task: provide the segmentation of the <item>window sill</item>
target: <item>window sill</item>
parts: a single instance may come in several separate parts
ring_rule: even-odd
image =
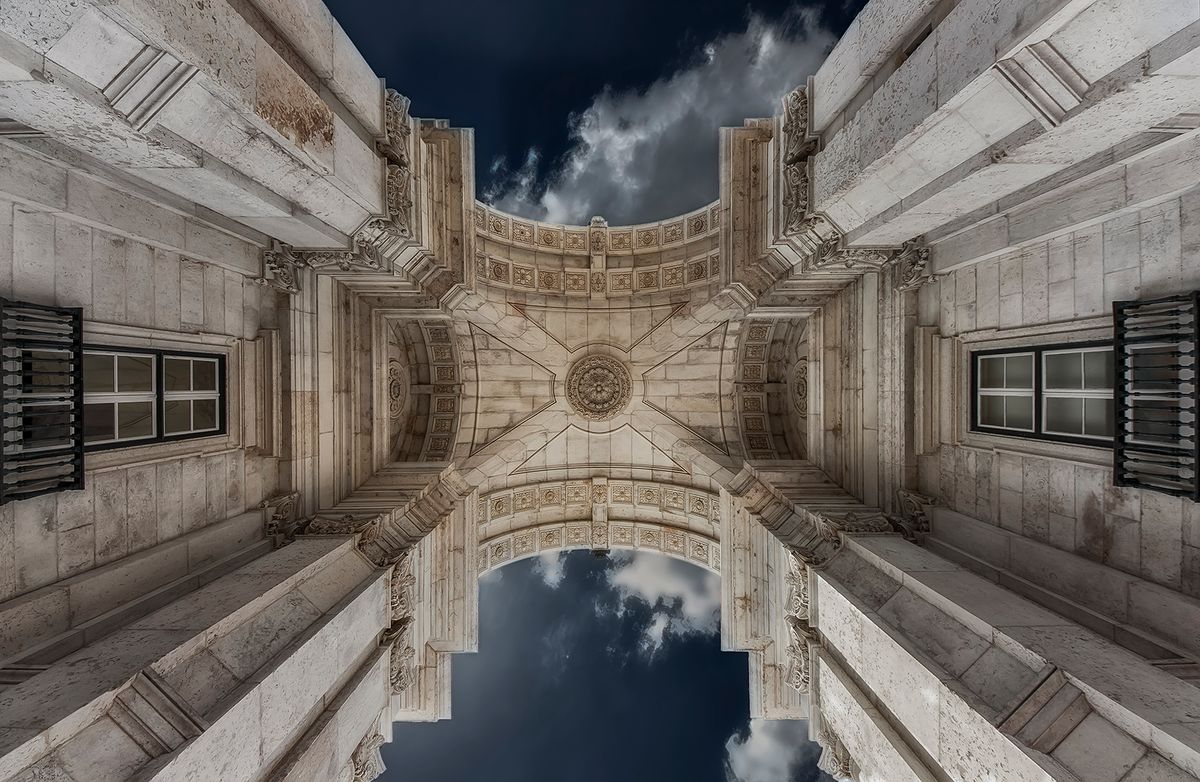
[[[240,449],[240,443],[227,433],[206,437],[199,437],[167,442],[161,442],[106,450],[85,452],[84,463],[86,475],[188,457],[206,456]]]
[[[989,434],[971,431],[965,434],[959,441],[960,446],[974,449],[1025,456],[1031,456],[1095,467],[1111,468],[1113,460],[1112,447],[1091,446]]]

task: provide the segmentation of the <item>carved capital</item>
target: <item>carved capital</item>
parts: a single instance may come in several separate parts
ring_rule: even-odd
[[[385,768],[380,752],[380,748],[385,742],[376,724],[362,740],[352,754],[352,782],[372,782],[384,772]]]
[[[822,718],[817,740],[822,749],[817,768],[838,780],[848,780],[854,778],[853,763],[848,750],[826,720]]]
[[[297,508],[300,495],[298,491],[262,500],[257,507],[268,510],[265,521],[265,537],[271,541],[274,548],[279,548],[295,539],[299,523],[297,516]]]
[[[930,521],[924,507],[933,503],[931,498],[900,488],[896,493],[898,514],[889,517],[893,530],[909,541],[922,546],[931,529]]]
[[[299,289],[297,274],[297,269],[300,264],[297,257],[290,246],[282,243],[273,242],[272,247],[262,251],[262,258],[264,275],[256,280],[260,285],[268,285],[290,295],[298,293]]]
[[[819,139],[809,137],[809,105],[806,88],[801,87],[783,97],[783,123],[782,178],[783,234],[789,236],[802,232],[810,207],[810,189],[809,160],[819,149]]]
[[[896,286],[898,290],[905,291],[918,289],[931,280],[931,276],[928,269],[930,250],[918,238],[904,243],[894,256],[894,263],[900,268],[900,274]]]
[[[785,608],[785,620],[788,626],[789,637],[785,652],[787,662],[786,683],[801,693],[808,693],[813,677],[813,655],[811,647],[820,643],[819,636],[809,623],[809,568],[804,559],[794,550],[789,550],[789,570],[785,577],[789,592]]]
[[[410,100],[393,89],[387,89],[385,96],[385,139],[379,143],[379,150],[393,164],[408,167],[410,158],[409,147],[411,136],[411,118],[409,114]]]

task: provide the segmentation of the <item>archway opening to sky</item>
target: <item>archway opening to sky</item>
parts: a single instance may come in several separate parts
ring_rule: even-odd
[[[641,551],[615,551],[604,557],[577,550],[551,552],[509,563],[480,578],[480,653],[455,655],[452,663],[453,717],[449,722],[393,725],[393,742],[384,747],[385,780],[437,780],[441,782],[531,782],[663,782],[829,782],[815,766],[820,752],[803,722],[749,720],[747,655],[720,651],[720,577],[704,568],[668,556]]]

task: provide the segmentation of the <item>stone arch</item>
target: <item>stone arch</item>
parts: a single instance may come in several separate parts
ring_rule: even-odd
[[[434,462],[450,458],[459,426],[463,403],[461,391],[461,362],[452,322],[447,319],[415,319],[395,320],[385,319],[383,351],[386,359],[382,380],[381,411],[387,418],[386,461],[405,462]]]
[[[476,249],[473,281],[485,287],[551,297],[587,297],[593,293],[626,297],[656,296],[662,292],[703,288],[722,281],[723,271],[720,259],[721,208],[718,201],[684,214],[652,223],[610,227],[603,218],[594,218],[588,227],[543,223],[508,214],[477,201],[474,206]],[[601,253],[610,259],[604,272],[590,270],[590,258]]]
[[[575,550],[639,550],[665,554],[702,567],[714,573],[721,574],[720,498],[712,493],[648,481],[603,481],[547,482],[493,492],[479,499],[477,570],[480,574],[517,560],[550,551]]]

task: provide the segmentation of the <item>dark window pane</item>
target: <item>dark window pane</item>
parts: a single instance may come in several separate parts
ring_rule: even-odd
[[[153,376],[154,360],[152,356],[117,356],[117,390],[121,392],[153,392]]]
[[[1077,353],[1059,353],[1045,355],[1045,388],[1052,389],[1082,389],[1082,368],[1081,355]]]
[[[1033,356],[1026,355],[1006,358],[1006,388],[1013,389],[1033,389]]]
[[[217,390],[217,364],[213,361],[198,360],[193,362],[193,390],[202,391],[213,391]]]
[[[34,394],[61,394],[71,382],[71,355],[65,352],[39,350],[23,352],[23,392]]]
[[[989,357],[980,359],[980,373],[979,384],[980,388],[1004,388],[1004,357]]]
[[[1085,387],[1089,389],[1111,389],[1114,385],[1114,355],[1111,350],[1088,352],[1084,354],[1084,369]]]
[[[1093,436],[1113,437],[1114,431],[1114,405],[1112,399],[1086,399],[1085,403],[1084,420],[1084,433]]]
[[[980,401],[979,424],[985,426],[1003,427],[1005,425],[1004,418],[1004,396],[992,396],[982,395]]]
[[[85,442],[101,441],[113,439],[115,433],[114,406],[111,402],[100,404],[85,404],[84,409],[84,432]]]
[[[1046,406],[1044,428],[1047,432],[1070,434],[1083,434],[1083,400],[1076,398],[1046,398]]]
[[[1006,426],[1011,428],[1031,430],[1033,426],[1033,397],[1008,396],[1006,400]]]
[[[144,402],[127,402],[118,404],[118,435],[122,439],[149,437],[154,435],[153,402],[146,401]]]
[[[217,427],[216,408],[216,400],[195,400],[193,403],[193,429],[198,431],[214,429]]]
[[[165,402],[164,429],[165,434],[177,434],[189,431],[191,427],[191,402],[187,400],[169,400]]]
[[[83,363],[84,385],[85,392],[111,392],[115,390],[114,383],[114,357],[110,355],[97,355],[85,353]]]
[[[164,361],[164,386],[166,391],[184,391],[191,390],[191,361],[185,359],[167,358]]]

